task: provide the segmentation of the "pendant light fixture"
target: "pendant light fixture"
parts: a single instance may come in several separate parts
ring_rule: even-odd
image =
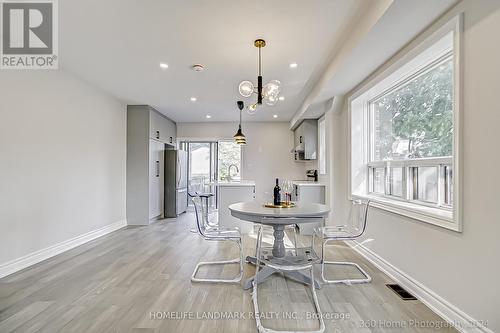
[[[242,120],[242,110],[244,107],[244,102],[242,101],[237,101],[237,105],[239,109],[240,117],[239,126],[237,131],[235,135],[234,136],[235,142],[240,145],[246,145],[246,140],[245,136],[242,132],[241,126]]]
[[[258,48],[258,68],[257,87],[250,81],[242,81],[239,85],[239,92],[241,96],[246,97],[250,97],[253,93],[257,94],[257,102],[248,106],[248,113],[253,114],[256,112],[257,106],[262,105],[264,101],[264,103],[270,106],[275,105],[278,101],[279,96],[281,88],[281,82],[277,80],[272,80],[263,86],[262,69],[262,64],[261,49],[266,46],[266,41],[262,39],[258,39],[254,41],[254,46]]]

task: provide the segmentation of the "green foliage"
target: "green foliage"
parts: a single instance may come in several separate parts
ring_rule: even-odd
[[[232,163],[238,167],[238,170],[241,170],[241,146],[231,141],[219,141],[218,146],[218,170],[219,180],[228,180],[228,168]],[[236,169],[233,167],[231,170],[231,177],[234,179],[240,177],[240,172],[236,173]]]
[[[452,59],[449,59],[421,75],[411,80],[403,86],[392,92],[372,102],[375,126],[375,160],[397,159],[431,157],[452,156],[453,130],[453,66]]]

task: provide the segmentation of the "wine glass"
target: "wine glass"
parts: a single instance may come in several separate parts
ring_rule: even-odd
[[[285,203],[288,204],[290,203],[290,197],[292,188],[291,183],[291,181],[285,179],[282,183],[282,187],[285,197]]]

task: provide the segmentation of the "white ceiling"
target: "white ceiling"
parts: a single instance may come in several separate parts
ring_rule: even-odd
[[[264,38],[268,44],[263,50],[263,83],[275,78],[282,82],[285,100],[274,107],[263,106],[254,116],[244,115],[244,121],[289,121],[298,110],[318,74],[326,67],[340,40],[348,34],[347,27],[366,9],[370,2],[365,0],[265,0],[243,1],[226,0],[208,1],[181,0],[175,1],[153,0],[67,0],[59,2],[60,32],[60,54],[61,68],[106,91],[128,104],[149,104],[177,122],[189,122],[206,121],[206,114],[212,115],[210,121],[235,121],[239,118],[235,102],[241,98],[248,104],[254,101],[255,97],[244,99],[237,92],[238,83],[245,79],[255,82],[257,73],[257,49],[252,45],[255,38]],[[396,0],[387,13],[392,9],[397,15],[386,16],[384,25],[367,41],[378,46],[367,54],[366,48],[356,49],[341,73],[340,82],[330,83],[322,89],[318,100],[323,100],[338,92],[351,88],[436,17],[455,0]],[[197,63],[205,65],[206,71],[198,73],[191,70],[190,66]],[[168,70],[159,69],[159,62],[169,63]],[[291,62],[299,63],[296,69],[288,68]],[[197,97],[197,102],[191,102],[189,97]],[[412,9],[405,13],[405,5]],[[272,114],[280,115],[274,120]]]
[[[257,73],[257,49],[252,45],[255,38],[264,38],[268,44],[263,50],[263,71],[264,83],[272,79],[279,79],[282,83],[285,100],[275,107],[264,107],[255,116],[245,116],[246,120],[273,120],[272,115],[279,114],[278,120],[290,120],[299,102],[299,93],[315,68],[327,55],[338,33],[351,17],[363,4],[364,0],[318,0],[308,1],[272,0],[245,1],[223,0],[214,1],[112,0],[60,0],[60,56],[62,68],[107,91],[129,104],[149,104],[178,122],[205,121],[206,114],[212,114],[211,121],[234,121],[238,119],[236,101],[241,98],[237,91],[238,83],[245,79],[256,81]],[[190,70],[190,65],[202,62],[206,67],[206,71],[199,73]],[[159,68],[159,62],[167,62],[169,67],[166,71]],[[288,67],[293,61],[299,64],[295,70]],[[245,99],[246,104],[255,101],[254,97]],[[198,98],[196,103],[189,101],[192,96]]]

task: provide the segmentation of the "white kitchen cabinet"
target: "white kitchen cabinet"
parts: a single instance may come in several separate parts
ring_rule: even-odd
[[[326,188],[324,184],[308,181],[297,181],[293,182],[294,188],[294,192],[292,196],[292,201],[311,203],[316,203],[325,204],[326,201],[325,196],[325,192]],[[307,235],[312,235],[315,227],[321,226],[321,223],[305,223],[298,225],[300,234]]]
[[[219,208],[218,212],[219,226],[233,228],[237,226],[242,234],[247,234],[251,232],[253,228],[253,223],[249,222],[246,222],[232,216],[228,206],[234,203],[251,201],[255,199],[255,183],[251,181],[242,181],[242,183],[216,183],[213,185],[218,186],[218,198]]]
[[[176,132],[176,123],[172,122],[174,121],[167,120],[169,121],[163,122],[163,127],[165,130],[166,134],[166,138],[165,142],[170,145],[175,146],[176,146],[176,139],[177,141]]]
[[[294,130],[294,145],[295,157],[294,157],[296,161],[303,160],[317,160],[317,151],[318,129],[318,120],[305,120]]]
[[[165,145],[161,142],[150,138],[149,163],[149,218],[152,219],[162,215],[164,198],[164,155]]]
[[[162,215],[164,210],[164,156],[163,151],[167,148],[172,149],[176,139],[176,125],[167,118],[148,105],[127,105],[127,139],[126,198],[127,221],[128,225],[147,225],[155,218]]]
[[[170,145],[175,146],[176,140],[176,124],[172,121],[163,115],[159,113],[154,109],[150,109],[150,138],[166,143]]]

